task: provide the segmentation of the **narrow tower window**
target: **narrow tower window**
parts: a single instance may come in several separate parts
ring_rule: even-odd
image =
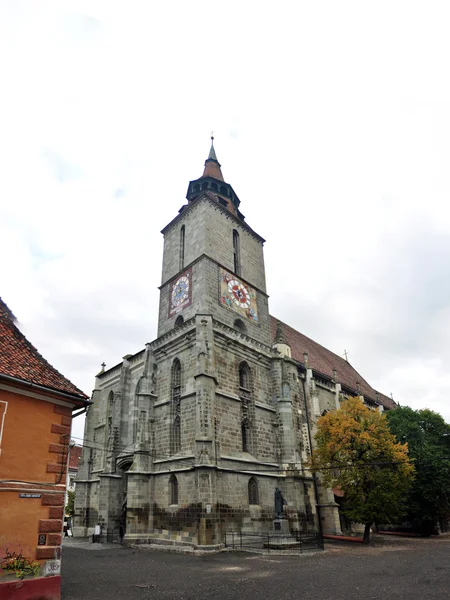
[[[238,275],[240,275],[241,268],[240,263],[240,249],[239,234],[237,230],[233,230],[233,245],[234,267],[234,272]]]
[[[172,454],[175,454],[179,452],[181,448],[181,408],[180,404],[181,388],[181,362],[176,358],[173,363],[172,368],[172,391],[172,402],[171,411],[172,415],[171,434],[171,446]]]
[[[244,418],[241,425],[242,445],[242,451],[247,453],[250,452],[250,426],[249,422],[247,418]]]
[[[180,233],[180,249],[179,264],[179,268],[181,271],[184,267],[185,251],[185,228],[184,224],[181,228]]]
[[[250,389],[250,370],[247,364],[248,363],[242,362],[239,366],[239,387],[244,389],[245,390],[249,391]]]
[[[178,481],[175,475],[171,474],[169,481],[169,501],[171,505],[178,505]]]
[[[259,492],[258,485],[257,481],[255,477],[251,477],[248,484],[248,496],[249,504],[252,505],[259,505]]]
[[[252,453],[252,442],[251,419],[253,415],[253,410],[251,394],[251,374],[247,363],[243,362],[239,364],[239,395],[241,402],[241,429],[242,451]]]

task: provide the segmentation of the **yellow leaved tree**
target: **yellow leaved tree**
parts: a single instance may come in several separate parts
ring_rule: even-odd
[[[340,409],[332,411],[319,418],[315,437],[316,445],[310,460],[310,467],[315,472],[319,472],[323,483],[328,487],[341,489],[344,494],[343,511],[352,521],[364,524],[364,542],[368,544],[370,537],[370,528],[373,523],[388,523],[402,516],[407,491],[414,477],[414,468],[408,456],[408,444],[400,444],[390,431],[385,416],[377,411],[369,409],[359,397],[347,399],[341,403]]]

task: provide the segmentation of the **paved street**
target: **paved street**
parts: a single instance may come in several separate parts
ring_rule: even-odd
[[[266,556],[243,553],[224,553],[199,557],[158,551],[126,549],[113,546],[101,549],[71,540],[63,549],[62,600],[150,600],[168,599],[191,600],[256,600],[260,598],[289,600],[293,599],[322,600],[447,600],[450,596],[450,536],[429,540],[389,540],[384,547],[363,548],[359,545],[332,548],[321,554],[294,557]]]

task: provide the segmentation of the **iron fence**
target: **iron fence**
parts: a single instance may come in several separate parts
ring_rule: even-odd
[[[317,532],[305,534],[298,532],[287,534],[272,533],[268,534],[253,534],[233,531],[231,532],[224,532],[223,541],[225,547],[235,550],[251,551],[255,551],[267,553],[273,552],[295,554],[324,549],[324,544],[323,537]]]

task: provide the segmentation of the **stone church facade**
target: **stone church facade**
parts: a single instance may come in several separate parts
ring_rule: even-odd
[[[290,531],[341,533],[341,524],[336,496],[304,467],[311,450],[317,418],[325,411],[337,408],[343,395],[361,395],[366,403],[380,410],[392,408],[393,400],[377,392],[343,359],[269,315],[263,252],[264,239],[249,227],[239,208],[240,200],[223,176],[212,144],[202,177],[188,184],[187,203],[163,230],[164,246],[157,338],[135,355],[126,355],[120,364],[97,375],[91,405],[86,418],[84,450],[79,464],[74,525],[74,535],[91,535],[96,525],[123,533],[126,543],[165,541],[212,547],[220,544],[225,531],[264,533],[273,531],[275,489],[280,488],[287,503],[285,509]]]

